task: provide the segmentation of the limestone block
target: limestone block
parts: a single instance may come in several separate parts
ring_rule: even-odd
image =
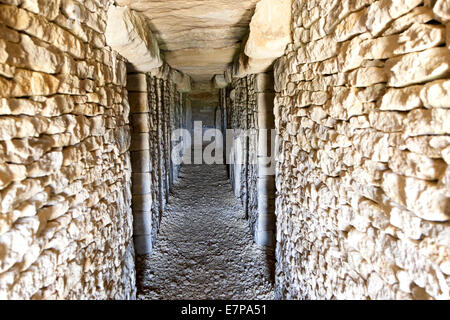
[[[0,5],[0,20],[6,25],[17,30],[23,31],[37,38],[52,44],[63,51],[68,52],[75,56],[76,58],[83,59],[86,53],[85,47],[81,40],[80,40],[69,32],[55,24],[49,22],[30,12],[13,6]]]
[[[431,9],[424,6],[419,6],[407,14],[404,15],[392,22],[386,30],[381,35],[385,36],[397,34],[405,30],[415,23],[420,24],[424,24],[434,19],[434,15]]]
[[[407,118],[405,121],[405,135],[415,136],[427,134],[450,134],[450,113],[448,109],[432,108],[434,109],[415,109],[409,112]]]
[[[450,19],[450,4],[448,1],[444,0],[437,0],[433,8],[433,12],[439,17],[445,21],[449,21]]]
[[[0,79],[0,89],[3,97],[20,97],[32,95],[37,95],[35,96],[44,95],[42,96],[51,95],[57,93],[60,83],[56,77],[44,73],[36,72],[20,69],[16,69],[13,80]]]
[[[405,119],[408,118],[403,113],[397,112],[373,111],[369,113],[369,122],[372,127],[380,131],[385,132],[399,132],[403,130],[404,126]]]
[[[370,5],[367,12],[367,18],[366,25],[368,29],[375,36],[379,34],[390,22],[407,13],[422,3],[422,0],[380,0]]]
[[[179,71],[174,69],[170,69],[169,77],[169,81],[171,81],[176,84],[181,83],[183,79],[183,74]]]
[[[132,151],[149,150],[150,146],[150,137],[149,133],[136,133],[132,135],[131,142],[130,151]]]
[[[229,84],[232,82],[233,76],[233,70],[232,66],[229,66],[224,73],[224,77],[228,85]]]
[[[223,75],[219,75],[219,74],[214,76],[213,80],[215,88],[220,89],[225,88],[228,84],[225,79],[225,76]]]
[[[126,7],[117,7],[113,5],[108,8],[108,17],[105,35],[108,45],[118,52],[130,62],[134,70],[145,73],[162,66],[162,61],[160,55],[158,44],[145,17],[141,14],[131,10]]]
[[[275,212],[275,207],[274,194],[270,195],[272,196],[262,195],[258,195],[257,203],[258,209],[258,215],[271,215]]]
[[[250,23],[250,32],[248,40],[245,46],[245,54],[252,59],[275,59],[283,55],[286,46],[291,40],[291,10],[292,0],[262,0],[257,3],[255,12]]]
[[[153,202],[151,193],[147,194],[144,194],[140,195],[134,194],[132,197],[132,207],[133,211],[151,211],[152,206]]]
[[[450,145],[450,137],[446,136],[420,136],[416,137],[411,137],[407,138],[404,144],[406,148],[413,152],[425,155],[431,158],[436,158],[438,159],[443,157],[441,153],[446,147]]]
[[[132,173],[132,193],[135,194],[140,195],[147,194],[151,192],[151,174],[147,172],[148,173]]]
[[[413,84],[436,79],[446,74],[450,68],[450,51],[446,48],[433,48],[420,52],[412,53],[396,58],[389,59],[386,63],[386,71],[388,75],[388,85],[395,87],[401,87]]]
[[[411,87],[399,88],[400,89],[392,88],[388,89],[381,101],[380,110],[391,110],[406,111],[421,107],[422,103],[420,96],[422,90],[422,86],[409,86]]]
[[[26,35],[22,34],[20,37],[20,44],[15,44],[0,40],[0,63],[7,63],[14,66],[48,73],[58,73],[61,67],[62,59],[61,55],[56,54],[54,50],[50,50],[44,47],[39,45],[37,41]]]
[[[349,84],[355,87],[369,87],[378,83],[386,82],[387,79],[385,71],[383,68],[373,67],[368,67],[366,68],[360,68],[354,71],[353,71],[348,74],[348,80]]]
[[[340,42],[345,41],[358,34],[363,33],[367,31],[366,23],[367,17],[367,9],[364,9],[350,14],[343,20],[337,25],[334,31],[334,36],[336,41]]]
[[[393,154],[388,164],[392,171],[400,175],[408,176],[426,180],[438,180],[443,174],[446,168],[445,162],[439,159],[431,159],[426,156],[418,154],[413,152],[401,151],[395,148]]]
[[[261,92],[270,91],[268,92],[274,91],[274,79],[273,74],[269,73],[260,73],[255,76],[255,91],[257,92]]]
[[[276,219],[274,214],[265,214],[258,212],[257,224],[256,225],[257,230],[261,231],[265,231],[274,230],[275,228],[275,221]]]
[[[238,59],[235,60],[233,66],[233,78],[242,78],[248,75],[262,73],[269,71],[272,67],[273,63],[273,59],[254,59],[247,56],[243,53],[241,53]]]
[[[255,243],[262,246],[266,246],[270,247],[274,246],[274,236],[275,238],[273,231],[259,231],[255,232]]]
[[[446,45],[449,50],[450,48],[450,22],[447,22],[446,25],[446,31],[445,29],[446,37]]]
[[[137,235],[135,236],[134,237],[134,244],[136,252],[137,255],[151,254],[152,252],[152,236],[150,235]]]
[[[361,45],[361,53],[365,59],[384,59],[391,58],[395,56],[413,52],[421,51],[438,46],[445,42],[445,31],[441,26],[437,26],[414,23],[413,25],[401,34],[365,40]]]
[[[445,191],[436,187],[435,184],[426,181],[413,178],[400,176],[390,172],[386,172],[383,176],[382,188],[391,199],[407,208],[419,217],[426,220],[435,221],[448,221],[450,218],[450,212],[448,212],[450,198],[445,195]]]
[[[143,150],[139,151],[135,151],[131,152],[131,156],[132,168],[133,172],[140,173],[146,172],[150,172],[152,168],[151,167],[151,162],[150,151],[148,150]]]
[[[191,77],[188,75],[183,73],[182,78],[180,82],[176,84],[177,90],[179,92],[183,93],[187,93],[191,91],[192,89],[192,84]]]
[[[135,113],[140,113],[149,112],[149,110],[148,97],[147,92],[130,92],[128,93],[128,97],[130,108],[130,112]]]
[[[420,97],[425,107],[430,108],[450,108],[450,80],[438,80],[433,82],[427,83],[420,92]]]
[[[143,73],[135,73],[133,74],[128,74],[127,77],[127,89],[128,91],[147,92],[147,84],[146,75]]]
[[[260,195],[263,199],[265,198],[267,199],[275,194],[275,185],[273,182],[273,176],[267,176],[269,177],[260,178],[257,180],[257,184],[258,196]]]
[[[267,176],[271,176],[275,174],[275,170],[274,166],[275,166],[273,157],[271,157],[271,152],[270,150],[266,151],[268,147],[266,142],[264,140],[259,139],[258,142],[258,152],[257,165],[258,167],[257,172],[257,176],[263,178]],[[264,141],[264,142],[260,143],[260,141]]]
[[[323,61],[333,57],[338,53],[339,44],[332,36],[328,36],[324,38],[316,41],[310,42],[305,45],[300,46],[297,52],[298,63],[302,64],[305,63],[309,63]]]
[[[152,215],[151,211],[134,211],[133,214],[133,225],[134,235],[135,237],[141,235],[151,235],[152,233]]]
[[[43,15],[50,20],[54,20],[57,16],[59,14],[60,0],[22,0],[21,3],[22,8],[23,8],[37,14]]]
[[[134,113],[136,114],[131,114],[131,122],[133,133],[146,133],[150,132],[150,127],[151,129],[150,122],[150,118],[148,113]]]

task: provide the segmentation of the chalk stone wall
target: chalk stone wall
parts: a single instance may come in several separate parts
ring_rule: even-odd
[[[277,218],[276,281],[278,297],[292,299],[449,299],[450,271],[450,168],[450,77],[450,6],[448,1],[395,0],[327,1],[295,0],[292,7],[294,40],[275,65],[275,121],[278,139],[276,184],[277,188],[276,212]]]
[[[131,165],[128,149],[130,144],[129,109],[126,88],[126,66],[122,58],[105,46],[104,31],[108,1],[36,0],[0,0],[0,299],[126,299],[135,297],[134,251],[132,237],[131,192]]]

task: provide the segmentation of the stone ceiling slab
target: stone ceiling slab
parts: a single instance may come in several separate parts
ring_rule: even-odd
[[[260,0],[116,0],[116,5],[127,6],[142,13],[149,18],[150,26],[168,63],[173,67],[188,73],[196,81],[210,81],[215,74],[224,72],[228,64],[232,62],[234,55],[239,52],[239,43],[248,31],[249,25],[255,9],[256,3]],[[191,68],[196,71],[191,72]]]

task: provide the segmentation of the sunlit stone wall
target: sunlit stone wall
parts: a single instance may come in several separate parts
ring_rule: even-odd
[[[131,166],[128,149],[130,144],[129,107],[126,88],[126,70],[125,61],[105,45],[106,14],[108,5],[106,0],[87,1],[59,0],[1,0],[0,5],[0,299],[125,299],[135,297],[134,251],[132,237],[131,193]]]
[[[293,41],[275,65],[275,121],[279,143],[276,180],[277,250],[276,284],[278,297],[297,299],[449,299],[450,269],[450,170],[448,165],[450,161],[450,32],[449,28],[450,6],[448,1],[395,0],[327,1],[297,0],[293,2]]]

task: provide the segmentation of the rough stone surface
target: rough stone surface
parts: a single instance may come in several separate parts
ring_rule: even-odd
[[[105,20],[108,4],[104,0],[92,2],[24,0],[0,3],[0,70],[0,217],[0,299],[135,299],[134,245],[132,240],[131,181],[129,107],[126,88],[126,64],[124,59],[104,45]]]
[[[166,215],[162,218],[158,240],[152,256],[137,256],[138,299],[273,299],[272,269],[273,265],[273,252],[253,243],[243,208],[234,197],[226,174],[225,167],[220,165],[187,165],[182,168],[179,181],[174,186],[173,194],[169,199]]]
[[[148,72],[161,66],[163,62],[160,56],[160,52],[157,40],[153,35],[150,29],[150,25],[145,17],[141,14],[125,7],[118,7],[111,5],[108,11],[108,17],[106,31],[105,33],[107,44],[117,51],[131,63],[134,71],[144,72]]]
[[[239,43],[248,30],[249,23],[253,15],[257,0],[224,0],[209,2],[198,0],[173,0],[169,1],[163,0],[145,0],[141,1],[127,0],[119,0],[115,2],[121,6],[127,6],[142,13],[149,18],[151,29],[159,43],[168,63],[173,67],[186,73],[192,77],[194,81],[203,82],[209,82],[215,74],[223,73],[228,64],[232,62],[234,54],[239,51]],[[196,59],[198,54],[203,57],[199,61],[209,61],[209,68],[199,65]],[[171,61],[171,57],[177,57],[176,61]]]
[[[250,31],[248,40],[245,45],[245,53],[249,58],[258,59],[275,59],[283,55],[287,44],[291,41],[291,28],[290,28],[292,0],[262,0],[257,3],[255,12],[250,23]]]
[[[276,260],[276,297],[291,299],[450,299],[448,269],[450,249],[448,162],[449,116],[448,112],[449,50],[444,44],[448,36],[447,17],[449,1],[428,1],[423,6],[421,0],[339,1],[311,1],[295,0],[293,4],[293,42],[274,66],[276,95],[274,112],[277,135],[276,199],[277,237]]]

